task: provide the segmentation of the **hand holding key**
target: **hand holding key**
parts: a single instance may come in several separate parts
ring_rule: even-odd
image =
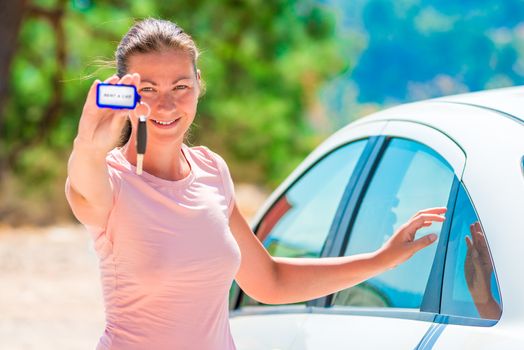
[[[121,133],[131,109],[121,109],[99,108],[97,104],[97,89],[100,81],[96,80],[92,85],[89,91],[80,119],[78,133],[75,142],[79,142],[90,147],[93,151],[98,152],[104,155],[115,147],[120,139]],[[109,84],[122,84],[138,86],[140,82],[140,75],[136,74],[128,74],[121,78],[115,75],[105,80],[104,83]]]

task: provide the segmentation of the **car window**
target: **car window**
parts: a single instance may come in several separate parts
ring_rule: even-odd
[[[350,233],[348,243],[344,255],[350,255],[375,251],[384,244],[398,228],[420,210],[433,207],[446,207],[454,178],[454,173],[451,167],[438,153],[426,146],[406,139],[394,138],[389,143],[363,198]],[[350,306],[414,308],[420,308],[423,296],[430,272],[437,245],[436,243],[419,252],[405,263],[376,277],[336,294],[333,299],[333,305]],[[430,227],[419,230],[417,237],[433,232],[439,234],[443,224],[434,224]]]
[[[302,176],[281,196],[261,220],[256,233],[258,237],[272,256],[287,257],[320,257],[325,242],[342,196],[359,159],[363,152],[368,140],[360,140],[338,148],[319,161]],[[259,305],[256,301],[244,295],[241,305]]]
[[[454,211],[448,246],[444,277],[441,310],[441,314],[498,320],[501,314],[501,305],[499,289],[491,256],[484,231],[465,189],[461,186],[458,193]]]

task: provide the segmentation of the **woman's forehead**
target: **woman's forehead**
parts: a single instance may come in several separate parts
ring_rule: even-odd
[[[185,78],[190,79],[194,74],[194,66],[192,58],[188,53],[181,52],[180,50],[166,50],[159,52],[141,53],[137,53],[130,56],[128,62],[128,72],[132,73],[136,72],[140,74],[143,79],[147,79],[148,75],[151,80],[157,80],[162,77],[177,80]]]

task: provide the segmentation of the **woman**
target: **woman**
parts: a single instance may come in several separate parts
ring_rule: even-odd
[[[149,18],[133,26],[119,44],[116,53],[118,75],[108,78],[105,83],[134,84],[151,110],[148,125],[148,147],[141,176],[135,174],[137,111],[101,109],[95,103],[97,80],[91,87],[83,110],[68,167],[66,194],[73,212],[93,236],[99,258],[106,312],[106,329],[97,349],[217,349],[226,350],[235,348],[229,329],[228,314],[228,290],[233,279],[253,298],[268,304],[290,303],[313,299],[351,286],[397,265],[436,240],[435,234],[413,240],[418,229],[444,220],[445,208],[434,208],[420,212],[398,230],[386,244],[376,252],[349,257],[318,259],[288,259],[271,257],[253,233],[235,204],[232,181],[226,164],[220,156],[203,146],[189,148],[183,143],[185,134],[194,120],[202,84],[197,65],[198,51],[192,39],[173,23]],[[130,135],[117,147],[126,123],[132,123]]]

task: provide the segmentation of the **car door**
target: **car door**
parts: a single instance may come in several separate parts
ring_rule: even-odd
[[[460,148],[439,131],[417,123],[393,121],[384,129],[383,149],[376,157],[374,166],[369,171],[369,178],[364,180],[360,191],[355,192],[346,211],[347,225],[339,230],[338,244],[333,245],[330,255],[350,255],[374,251],[380,247],[396,229],[419,210],[439,206],[445,206],[454,201],[457,183],[464,166],[465,157]],[[292,349],[345,349],[349,348],[382,349],[415,349],[428,331],[438,313],[433,307],[440,294],[440,290],[432,288],[432,274],[435,264],[439,265],[447,242],[438,242],[418,253],[404,264],[351,288],[339,292],[320,301],[304,322],[293,344]],[[417,237],[431,232],[438,233],[448,231],[449,220],[442,224],[435,224],[419,231]]]
[[[332,225],[340,208],[341,200],[344,196],[345,189],[365,162],[373,148],[373,142],[364,137],[331,149],[309,165],[307,169],[293,179],[288,187],[276,198],[255,227],[255,232],[271,255],[276,256],[317,258],[321,256],[329,240]],[[237,349],[289,349],[302,325],[310,307],[308,302],[277,306],[261,304],[233,286],[230,304],[233,309],[230,319],[231,328]]]

